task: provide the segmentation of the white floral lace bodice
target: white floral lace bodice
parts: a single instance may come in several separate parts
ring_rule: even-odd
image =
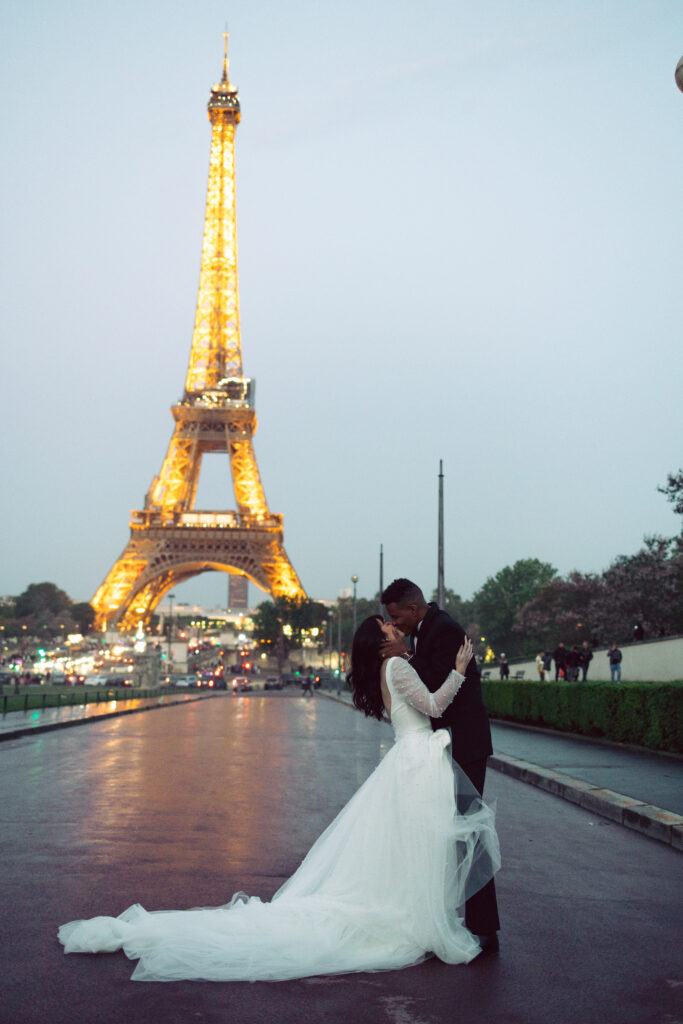
[[[388,660],[385,668],[387,684],[391,698],[391,722],[397,740],[408,733],[421,731],[432,732],[430,718],[439,718],[453,700],[464,680],[464,676],[453,669],[439,689],[433,693],[429,691],[411,665],[404,658],[394,657]]]

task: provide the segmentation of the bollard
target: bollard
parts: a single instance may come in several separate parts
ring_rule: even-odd
[[[4,694],[3,697],[3,714],[4,716],[7,712],[7,706],[8,698],[6,694]]]
[[[46,707],[47,694],[43,691],[42,698],[42,709],[45,709]]]

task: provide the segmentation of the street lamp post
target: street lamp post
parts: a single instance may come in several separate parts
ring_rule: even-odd
[[[353,625],[353,635],[355,635],[357,624],[357,584],[359,577],[354,574],[351,578],[353,585],[353,611],[352,615]]]
[[[332,664],[333,660],[332,656],[333,648],[333,625],[334,613],[330,610],[330,615],[327,621],[327,641],[329,664],[329,670],[332,671]]]
[[[438,510],[438,528],[437,579],[437,603],[439,608],[443,609],[445,596],[444,581],[444,518],[443,514],[444,510],[443,493],[443,460],[440,460],[439,467]]]
[[[172,660],[171,659],[171,647],[173,628],[173,620],[172,616],[173,610],[173,601],[176,595],[171,593],[169,596],[170,604],[169,621],[168,644],[167,660],[169,673],[170,672]]]
[[[380,615],[384,615],[382,603],[382,594],[384,589],[383,578],[383,545],[380,543],[379,566],[379,589],[378,610]]]

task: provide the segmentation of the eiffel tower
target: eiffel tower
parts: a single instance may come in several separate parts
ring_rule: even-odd
[[[251,440],[258,424],[254,407],[254,381],[243,374],[239,313],[235,200],[235,130],[241,116],[237,89],[229,81],[226,32],[221,82],[212,87],[207,109],[212,129],[209,174],[198,299],[184,397],[170,409],[176,424],[160,473],[154,478],[145,499],[144,509],[131,512],[130,541],[91,601],[96,613],[95,628],[114,626],[127,631],[149,621],[153,610],[165,593],[185,580],[208,570],[244,574],[274,597],[305,597],[305,593],[283,546],[283,517],[269,511]],[[228,453],[238,511],[202,511],[194,508],[202,458],[205,452]]]

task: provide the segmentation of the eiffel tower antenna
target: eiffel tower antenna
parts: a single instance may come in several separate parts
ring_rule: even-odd
[[[222,82],[229,83],[228,56],[228,45],[229,33],[226,21],[225,32],[223,33],[224,41],[224,48],[223,71]]]
[[[161,470],[153,480],[146,497],[144,509],[131,513],[129,542],[93,598],[97,629],[111,625],[126,630],[148,623],[154,608],[166,592],[188,579],[209,570],[243,574],[274,597],[305,597],[304,591],[284,549],[282,516],[269,511],[251,439],[258,425],[254,406],[255,382],[243,373],[239,311],[235,193],[235,130],[241,119],[238,91],[229,81],[226,29],[221,81],[212,86],[207,110],[212,129],[205,221],[196,315],[183,397],[171,409],[175,426]],[[209,451],[228,454],[237,510],[200,510],[194,506],[203,455]]]

